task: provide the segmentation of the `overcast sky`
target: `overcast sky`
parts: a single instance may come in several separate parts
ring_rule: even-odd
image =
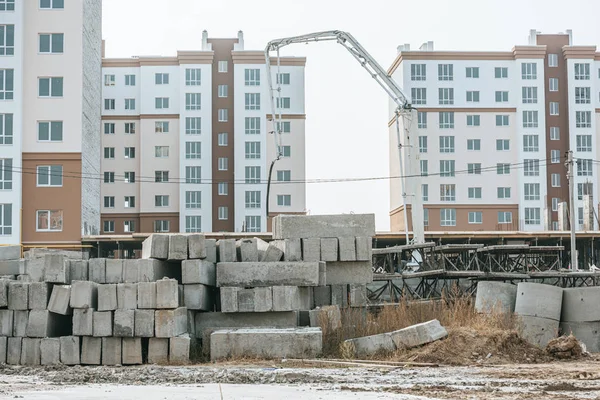
[[[409,42],[414,50],[426,41],[434,41],[435,50],[509,50],[516,44],[526,44],[530,28],[547,33],[557,33],[573,28],[574,45],[600,45],[600,0],[425,0],[411,1],[369,0],[365,1],[347,0],[253,0],[104,0],[103,36],[106,41],[106,57],[129,57],[135,55],[175,55],[177,50],[195,50],[201,48],[201,32],[206,29],[211,37],[236,37],[238,30],[243,30],[246,50],[263,50],[269,40],[317,31],[338,29],[350,32],[386,70],[396,56],[397,45]],[[389,177],[387,94],[383,91],[344,48],[334,43],[287,46],[281,54],[308,57],[306,68],[306,138],[307,178]],[[375,213],[378,231],[389,230],[389,183],[385,179],[367,182],[314,184],[307,185],[307,209],[312,214],[345,213]]]

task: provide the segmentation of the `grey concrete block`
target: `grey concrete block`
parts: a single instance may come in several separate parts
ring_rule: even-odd
[[[600,352],[600,321],[595,321],[577,322],[571,321],[573,322],[560,322],[560,333],[563,335],[573,335],[580,341],[584,343],[588,352],[592,353],[596,353]]]
[[[60,364],[60,338],[42,338],[40,342],[40,361],[41,365],[55,365]]]
[[[71,317],[52,313],[47,310],[33,310],[29,312],[27,324],[26,325],[26,336],[39,338],[50,337],[56,337],[70,333],[71,329]]]
[[[70,271],[70,275],[71,281],[89,281],[89,273],[88,260],[68,260]]]
[[[209,262],[216,263],[217,263],[218,259],[217,244],[217,240],[215,239],[205,239],[206,252],[206,256],[205,260]]]
[[[13,281],[8,284],[8,308],[12,310],[28,310],[28,299],[29,283],[23,282]]]
[[[73,321],[73,328],[72,333],[76,336],[93,336],[93,318],[94,308],[86,308],[84,309],[74,309],[72,321]]]
[[[273,311],[272,287],[259,287],[258,288],[246,289],[242,289],[237,293],[238,301],[238,308],[239,312],[266,312]]]
[[[600,302],[600,287],[583,287],[579,288],[565,288],[563,291],[561,321],[565,322],[587,322],[600,321],[600,311],[598,305]]]
[[[331,291],[331,286],[320,286],[312,288],[313,290],[314,307],[320,307],[327,306],[331,305],[332,296]]]
[[[55,285],[52,289],[52,293],[48,305],[48,310],[54,313],[64,315],[72,315],[72,310],[70,306],[71,285]]]
[[[0,310],[0,336],[4,337],[13,336],[13,332],[14,310]]]
[[[158,260],[154,259],[139,259],[137,260],[131,260],[131,262],[136,262],[138,265],[138,282],[154,282],[165,277],[174,277],[175,271],[173,271],[173,266],[165,261]]]
[[[280,261],[283,257],[283,252],[280,247],[284,247],[284,244],[272,242],[268,243],[260,239],[257,239],[258,255],[259,261],[264,262],[276,262]]]
[[[489,281],[479,281],[477,285],[475,308],[477,312],[486,314],[495,313],[500,313],[511,314],[514,312],[517,293],[517,286],[509,283]]]
[[[349,284],[348,287],[348,291],[349,297],[348,301],[350,307],[359,307],[366,306],[368,302],[366,284]]]
[[[117,284],[117,308],[129,310],[137,308],[137,284],[125,283]]]
[[[187,328],[187,310],[184,306],[173,310],[156,310],[155,315],[155,337],[168,338],[178,336],[186,332]]]
[[[5,309],[8,305],[8,293],[9,289],[8,286],[11,281],[12,280],[6,279],[0,279],[0,307]]]
[[[238,303],[238,292],[242,289],[237,287],[225,287],[218,289],[220,290],[220,294],[221,312],[228,313],[239,312]]]
[[[171,279],[162,279],[156,282],[156,309],[176,309],[179,305],[179,299],[178,284],[177,280]]]
[[[65,256],[60,254],[51,254],[44,257],[45,262],[44,267],[44,280],[50,283],[69,284],[71,283],[70,274],[70,266]]]
[[[155,317],[155,310],[134,310],[134,325],[135,337],[154,337]]]
[[[339,261],[356,261],[356,241],[355,237],[338,237],[339,249]]]
[[[272,358],[314,358],[322,353],[322,331],[318,328],[267,329],[255,328],[246,328],[215,331],[211,334],[211,361],[235,357]]]
[[[541,348],[545,348],[549,341],[557,337],[560,324],[558,320],[537,317],[533,316],[519,315],[518,330],[521,337],[530,343]]]
[[[515,313],[524,316],[528,316],[551,319],[558,321],[560,320],[562,304],[563,290],[562,288],[549,285],[523,282],[518,284],[516,301],[515,306]]]
[[[217,241],[217,245],[219,257],[220,262],[237,262],[237,256],[236,243],[235,239],[222,239]]]
[[[320,261],[321,255],[321,242],[320,238],[301,238],[302,244],[302,256],[304,261],[309,262]]]
[[[187,236],[188,244],[188,259],[206,259],[207,255],[205,240],[205,236],[202,234],[191,234]]]
[[[333,332],[337,330],[342,328],[342,322],[340,308],[337,306],[327,306],[317,309],[308,311],[309,319],[309,323],[311,327],[319,327],[323,329],[327,332]]]
[[[201,284],[211,286],[216,286],[216,264],[205,260],[186,260],[182,262],[182,284]]]
[[[25,310],[18,310],[14,311],[13,332],[12,336],[19,337],[23,337],[27,336],[27,329],[29,318],[30,311]]]
[[[22,339],[21,337],[8,337],[7,340],[7,364],[12,365],[19,365],[21,357]]]
[[[86,337],[88,336],[82,338],[81,363],[83,365],[101,365],[102,342],[102,338],[94,337]]]
[[[310,295],[310,288],[302,288],[295,286],[274,286],[272,289],[272,297],[273,307],[272,311],[284,311],[307,310],[312,308],[312,303]]]
[[[29,338],[23,338],[22,342],[21,353],[21,365],[29,365],[27,366],[40,365],[41,363],[41,351],[40,347],[41,339]]]
[[[113,284],[123,283],[123,260],[119,259],[106,259],[106,283]]]
[[[321,238],[320,249],[321,253],[320,260],[328,262],[334,261],[338,261],[338,238]]]
[[[44,281],[45,271],[45,262],[44,258],[36,258],[30,259],[25,260],[25,268],[26,274],[30,276],[33,282],[40,282]]]
[[[122,362],[122,339],[117,337],[102,337],[102,365],[120,365]]]
[[[18,275],[26,273],[26,264],[25,260],[11,260],[9,261],[0,261],[0,275]]]
[[[343,308],[348,307],[348,285],[331,285],[331,305],[336,305]]]
[[[237,253],[237,260],[244,262],[255,262],[259,261],[259,256],[257,242],[257,238],[247,238],[245,239],[241,239],[236,241]]]
[[[140,280],[140,264],[138,259],[124,259],[123,262],[123,283],[138,283]]]
[[[117,288],[117,284],[102,284],[97,286],[98,304],[98,311],[110,311],[118,309]]]
[[[213,311],[215,303],[213,293],[213,289],[207,286],[200,284],[189,284],[184,286],[184,301],[183,303],[188,310]]]
[[[137,365],[142,364],[142,347],[141,338],[123,338],[122,343],[122,365]]]
[[[113,311],[106,311],[102,312],[94,311],[93,314],[93,337],[108,337],[113,336]]]
[[[447,337],[449,332],[442,326],[438,320],[432,320],[430,321],[410,326],[406,328],[392,332],[390,334],[397,349],[408,349],[424,345]]]
[[[156,289],[156,282],[141,282],[136,285],[138,290],[137,299],[138,303],[137,308],[142,309],[156,309],[156,298],[157,294]]]
[[[368,261],[356,261],[354,262],[330,262],[326,263],[326,285],[352,284],[365,284],[373,282],[372,263]]]
[[[367,261],[372,262],[372,237],[356,237],[356,261]]]
[[[211,313],[197,313],[195,318],[196,332],[196,337],[202,339],[206,330],[218,328],[264,327],[289,328],[297,326],[298,320],[297,313],[293,311],[288,312],[252,313],[221,313],[217,312]]]
[[[149,338],[148,355],[148,364],[163,364],[169,361],[169,338]]]
[[[161,260],[165,260],[168,258],[169,250],[169,235],[159,234],[151,234],[142,244],[142,258],[147,259],[152,258]]]
[[[172,364],[185,364],[189,363],[190,359],[190,348],[191,340],[189,335],[180,335],[182,336],[174,337],[169,339],[169,362]]]
[[[187,333],[191,335],[193,337],[195,337],[195,319],[196,311],[192,310],[187,310]]]
[[[21,246],[19,245],[14,245],[12,246],[0,246],[0,260],[16,260],[21,258]]]
[[[114,313],[113,336],[118,337],[134,337],[135,310],[122,310],[118,309]]]
[[[77,308],[81,309],[88,308],[97,308],[98,302],[98,284],[94,282],[86,281],[72,281],[71,287],[71,291],[70,304],[71,308]]]
[[[187,236],[178,234],[168,234],[169,240],[169,244],[168,259],[172,261],[177,261],[184,260],[188,258],[188,241]]]
[[[60,355],[61,363],[67,365],[76,365],[80,364],[80,338],[76,336],[64,336],[60,338]]]
[[[345,340],[344,344],[355,357],[369,357],[381,352],[387,353],[395,351],[396,347],[393,341],[390,333],[384,333],[382,334],[374,335]]]
[[[0,364],[6,364],[7,356],[7,337],[0,337]]]
[[[28,290],[29,294],[28,305],[29,309],[36,310],[43,310],[47,309],[51,291],[51,287],[48,283],[42,282],[31,282]]]
[[[217,286],[221,287],[225,286],[248,287],[283,286],[318,286],[321,284],[319,272],[320,262],[277,262],[269,263],[259,262],[257,263],[217,263]]]
[[[283,251],[284,255],[284,261],[303,261],[302,256],[302,243],[300,238],[293,238],[295,239],[290,239],[280,240],[276,242],[279,243],[279,248]]]
[[[180,284],[178,284],[178,305],[185,306],[184,301],[185,301],[184,296],[184,285]]]
[[[104,284],[108,282],[106,282],[106,259],[102,258],[98,258],[94,259],[90,259],[88,262],[88,268],[89,280],[100,284]]]
[[[272,230],[274,239],[299,238],[346,237],[371,237],[375,236],[375,214],[345,214],[343,215],[313,215],[309,216],[301,215],[279,215],[273,218],[273,226]]]

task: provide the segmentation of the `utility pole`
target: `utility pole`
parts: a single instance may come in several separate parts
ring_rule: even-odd
[[[567,159],[566,163],[567,171],[567,178],[569,182],[569,199],[570,209],[569,213],[570,227],[571,259],[571,267],[572,271],[578,271],[577,257],[575,225],[576,221],[575,216],[575,205],[574,182],[574,166],[573,153],[571,149],[567,153]]]

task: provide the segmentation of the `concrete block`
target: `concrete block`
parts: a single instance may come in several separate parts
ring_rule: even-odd
[[[41,363],[41,350],[40,346],[41,342],[41,339],[31,338],[23,338],[22,342],[21,353],[21,365],[29,365],[27,366],[40,365]]]
[[[169,362],[173,364],[185,364],[189,363],[190,359],[190,348],[191,340],[189,335],[180,335],[182,336],[174,337],[169,339]]]
[[[138,295],[137,293],[137,308],[142,309],[156,309],[156,282],[141,282],[137,284]]]
[[[342,328],[342,324],[340,308],[337,306],[326,306],[318,309],[308,311],[309,321],[310,327],[319,327],[327,332],[332,332]]]
[[[258,251],[257,238],[248,238],[246,239],[241,239],[236,241],[237,253],[237,259],[242,262],[255,262],[259,261],[259,255]]]
[[[511,314],[514,312],[517,293],[517,286],[509,283],[489,281],[479,281],[477,285],[475,308],[477,312],[486,314],[499,313]]]
[[[373,279],[372,267],[372,263],[368,261],[356,261],[352,262],[330,262],[326,263],[326,285],[352,284],[365,284],[372,283]]]
[[[76,336],[64,336],[60,338],[60,359],[62,364],[69,365],[76,365],[80,364],[80,338]]]
[[[283,252],[281,248],[285,244],[277,243],[267,243],[261,239],[257,239],[258,257],[260,262],[276,262],[280,261],[283,257]]]
[[[580,288],[567,288],[563,289],[562,307],[561,316],[561,321],[565,322],[587,322],[600,321],[600,311],[598,305],[600,302],[600,287],[582,287]]]
[[[8,307],[8,294],[9,290],[8,286],[11,281],[12,280],[4,279],[0,279],[0,308],[4,308]]]
[[[25,268],[26,274],[30,276],[31,280],[34,282],[40,282],[44,281],[45,271],[45,262],[44,258],[36,258],[24,260],[25,264]]]
[[[13,332],[14,310],[0,310],[0,336],[4,337],[13,336]]]
[[[205,260],[209,262],[216,263],[217,263],[218,259],[217,243],[217,239],[205,239],[206,252],[206,256]]]
[[[331,301],[332,297],[331,290],[331,286],[320,286],[313,288],[314,307],[320,307],[332,305]]]
[[[124,259],[123,262],[123,283],[138,283],[140,280],[140,264],[138,259]]]
[[[524,315],[519,316],[518,330],[521,337],[525,340],[532,344],[542,348],[545,348],[549,341],[557,337],[560,323],[557,320]]]
[[[387,353],[395,351],[396,348],[390,333],[384,333],[382,334],[374,335],[345,340],[344,345],[353,353],[355,357],[368,357],[383,352]]]
[[[113,311],[106,311],[102,312],[94,311],[93,314],[93,337],[108,337],[113,336]]]
[[[299,238],[348,237],[371,237],[375,236],[375,214],[344,214],[342,215],[279,215],[273,218],[273,226],[272,230],[274,239]]]
[[[366,306],[368,302],[366,284],[348,284],[349,302],[349,307],[359,307]]]
[[[178,307],[179,303],[178,284],[177,280],[171,279],[162,279],[156,282],[156,290],[157,294],[156,301],[156,309],[173,309]]]
[[[169,362],[169,339],[165,338],[149,338],[148,355],[148,364],[163,364]]]
[[[355,237],[356,245],[356,261],[367,261],[372,262],[372,237]]]
[[[356,241],[355,237],[338,237],[339,247],[339,261],[356,261]]]
[[[216,264],[205,260],[186,260],[182,262],[182,284],[201,284],[211,286],[216,286]]]
[[[44,280],[50,283],[69,284],[71,283],[70,274],[70,266],[65,256],[60,254],[49,254],[44,257],[45,262],[44,267]]]
[[[142,364],[142,347],[141,338],[123,338],[122,343],[122,365],[137,365]]]
[[[217,245],[219,257],[220,262],[237,262],[237,254],[236,243],[235,239],[222,239],[217,241]]]
[[[73,335],[78,336],[93,336],[93,318],[94,308],[86,308],[84,309],[73,309]]]
[[[274,241],[283,252],[284,256],[283,261],[303,261],[302,256],[302,243],[300,238],[295,238],[293,239],[289,239]]]
[[[98,302],[98,311],[110,311],[118,309],[117,288],[117,284],[102,284],[97,286]]]
[[[129,310],[137,308],[137,284],[125,283],[117,284],[117,309],[125,309]]]
[[[260,262],[256,263],[217,263],[217,286],[221,287],[225,286],[248,287],[283,286],[319,286],[321,283],[319,277],[320,262],[277,262],[269,263]]]
[[[302,256],[304,262],[309,262],[320,261],[321,257],[321,242],[320,238],[302,238]]]
[[[102,338],[94,337],[86,337],[88,336],[82,338],[81,363],[83,365],[101,365],[102,342]]]
[[[118,309],[114,313],[113,336],[118,337],[133,337],[134,335],[135,310],[124,310]]]
[[[238,308],[239,312],[267,312],[272,311],[273,302],[272,295],[272,287],[258,287],[260,288],[242,289],[237,293],[238,301]]]
[[[586,345],[586,350],[591,353],[596,353],[600,352],[600,322],[596,321],[593,322],[589,321],[584,322],[560,322],[560,333],[563,335],[568,335],[572,334],[580,341]]]
[[[288,286],[272,286],[273,306],[273,311],[285,311],[304,310],[308,310],[312,308],[313,300],[311,294],[311,288],[306,287]]]
[[[242,289],[237,287],[224,287],[220,289],[221,312],[228,313],[239,312],[238,303],[238,292]]]
[[[89,281],[89,273],[88,260],[68,260],[70,271],[70,275],[71,281]]]
[[[561,314],[563,290],[562,288],[549,285],[523,282],[518,284],[516,301],[515,306],[515,313],[524,316],[529,316],[556,320],[559,321]]]
[[[7,358],[6,362],[10,365],[19,365],[21,357],[22,339],[21,337],[8,337],[7,340]]]
[[[7,356],[7,337],[0,337],[0,364],[6,364]]]
[[[168,338],[178,336],[186,332],[187,328],[187,310],[184,306],[173,310],[156,310],[155,315],[155,337]]]
[[[154,337],[155,317],[155,310],[134,310],[134,337]]]
[[[8,261],[0,261],[0,275],[20,275],[26,273],[26,265],[25,260],[10,260]]]
[[[229,358],[245,357],[262,358],[314,358],[322,353],[322,331],[318,328],[265,329],[257,328],[242,328],[216,331],[212,333],[210,341],[212,361]]]
[[[184,285],[180,284],[178,284],[178,305],[185,306],[184,301],[185,303],[184,292]]]
[[[169,253],[169,235],[159,234],[151,234],[142,244],[142,258],[147,259],[152,258],[162,260],[167,260]]]
[[[106,259],[102,258],[98,258],[94,259],[90,259],[88,262],[88,268],[89,280],[100,284],[104,284],[108,282],[106,282]]]
[[[213,311],[215,303],[213,293],[213,289],[207,286],[200,284],[190,284],[188,285],[184,285],[184,301],[183,303],[188,310]]]
[[[120,365],[122,362],[122,339],[117,337],[102,337],[102,365]]]
[[[188,259],[205,259],[207,256],[205,240],[205,236],[202,234],[191,234],[187,236],[188,244]]]
[[[29,317],[30,312],[26,310],[14,310],[13,332],[12,336],[19,337],[23,337],[27,336],[27,329]]]
[[[195,319],[196,311],[187,309],[187,333],[191,335],[191,336],[195,338]]]
[[[296,313],[298,313],[298,322],[297,326],[302,327],[309,327],[311,326],[310,322],[309,313],[310,310],[300,310]]]
[[[338,261],[338,238],[321,238],[320,249],[321,253],[320,260],[323,261],[330,262],[334,261]]]
[[[448,336],[447,330],[442,326],[438,320],[432,320],[430,321],[410,326],[406,328],[392,332],[390,334],[397,349],[409,349],[433,342],[444,338]]]
[[[331,285],[331,305],[336,305],[343,308],[348,307],[348,285]]]
[[[15,245],[13,246],[0,246],[0,260],[16,260],[21,258],[21,246],[19,245]]]
[[[71,285],[55,285],[52,289],[52,293],[49,302],[48,306],[48,310],[54,313],[64,315],[72,315],[72,310],[70,306]]]
[[[29,285],[28,295],[29,293],[28,305],[29,309],[34,310],[43,310],[47,309],[51,291],[51,287],[48,283],[42,282],[31,282]]]
[[[296,327],[298,322],[297,312],[291,311],[289,312],[250,313],[221,313],[217,312],[209,313],[197,313],[195,318],[196,332],[196,338],[203,339],[206,329],[213,329],[251,327],[262,327],[289,328]]]
[[[24,282],[31,283],[32,281],[29,275],[24,274],[22,275],[18,275],[16,276],[16,280],[20,282]],[[3,277],[8,277],[7,275],[3,275]]]
[[[50,337],[56,337],[69,334],[71,333],[72,323],[70,317],[57,314],[55,314],[47,310],[33,310],[29,312],[28,321],[26,324],[26,336],[39,338]]]
[[[71,287],[71,291],[70,304],[71,308],[77,308],[81,309],[90,308],[97,308],[98,302],[98,286],[95,282],[85,281],[72,281]]]
[[[169,244],[168,259],[172,261],[177,261],[184,260],[188,258],[188,241],[187,236],[178,234],[168,234],[169,240]]]
[[[42,338],[40,342],[40,361],[41,365],[55,365],[60,364],[60,338]]]
[[[123,283],[123,259],[106,259],[106,283],[113,284]]]
[[[165,277],[174,277],[175,272],[173,266],[165,261],[158,260],[154,259],[139,259],[135,260],[131,260],[131,262],[136,262],[138,265],[138,282],[154,282]]]
[[[8,308],[12,310],[28,310],[28,297],[29,283],[23,282],[13,281],[8,284]]]

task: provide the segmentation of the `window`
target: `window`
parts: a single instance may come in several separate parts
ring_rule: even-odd
[[[201,207],[201,192],[199,191],[186,191],[185,193],[186,209],[200,209]]]
[[[291,146],[287,145],[283,145],[285,146],[278,146],[279,152],[280,153],[282,157],[287,158],[291,157]]]
[[[560,140],[560,128],[558,127],[550,127],[550,140]]]
[[[40,9],[63,9],[64,7],[64,0],[40,0]]]
[[[291,133],[291,122],[289,121],[282,121],[282,122],[277,124],[278,127],[280,132],[283,133]]]
[[[428,184],[423,184],[421,185],[422,195],[422,199],[423,201],[427,201],[429,200],[428,191]]]
[[[467,115],[467,126],[480,126],[480,115]]]
[[[509,115],[496,115],[496,126],[508,126],[509,124]]]
[[[63,210],[37,210],[36,229],[38,231],[62,231],[63,225]]]
[[[228,85],[218,85],[218,97],[223,98],[227,98],[228,96]]]
[[[454,128],[454,112],[439,112],[439,128],[442,129],[447,129]]]
[[[575,90],[575,103],[578,104],[590,104],[591,102],[591,88],[589,87],[576,87]]]
[[[124,126],[125,134],[135,134],[136,130],[136,126],[135,123],[129,122],[131,123],[125,123]]]
[[[115,110],[116,102],[115,104],[115,99],[105,99],[104,102],[104,109],[107,110]]]
[[[260,84],[260,70],[258,69],[245,69],[245,85],[248,86],[259,86]]]
[[[523,127],[526,128],[537,128],[538,126],[538,111],[523,111]]]
[[[508,151],[510,148],[510,141],[507,139],[497,139],[496,142],[496,150],[499,151]]]
[[[158,158],[168,158],[169,156],[169,146],[155,146],[155,157]]]
[[[135,221],[133,220],[128,220],[124,221],[124,232],[126,233],[130,233],[135,232]]]
[[[508,68],[506,67],[495,67],[495,78],[507,78],[508,76]]]
[[[443,177],[454,177],[455,175],[455,161],[453,160],[440,160],[440,176]]]
[[[426,64],[411,64],[411,80],[414,81],[425,81],[426,79]]]
[[[54,34],[39,34],[39,53],[63,53],[64,49],[64,34],[60,33],[56,33]],[[114,75],[112,75],[112,79],[112,84],[107,84],[106,78],[111,76],[111,75],[105,75],[105,86],[114,86]]]
[[[277,108],[286,109],[290,109],[291,106],[289,97],[283,97],[281,98],[277,98]]]
[[[186,69],[186,86],[201,86],[201,69],[197,68],[190,68]]]
[[[155,171],[155,182],[159,183],[168,182],[169,180],[169,171]]]
[[[12,167],[13,163],[13,159],[0,159],[0,190],[12,190],[13,184],[13,178],[12,173],[13,169]]]
[[[115,206],[115,197],[113,196],[105,196],[104,199],[104,207],[107,208],[114,208]]]
[[[535,152],[539,151],[539,139],[538,135],[524,135],[523,138],[523,151],[526,152]]]
[[[422,153],[427,153],[427,136],[419,136],[419,152]]]
[[[220,206],[222,207],[218,207],[218,219],[221,220],[228,220],[228,207],[224,206]]]
[[[38,124],[38,141],[45,142],[61,142],[63,139],[63,121],[47,121],[41,122],[41,120]]]
[[[107,220],[103,221],[103,231],[106,233],[114,233],[115,231],[115,221],[113,220]]]
[[[0,114],[0,144],[9,145],[13,145],[13,114]]]
[[[37,166],[37,187],[59,187],[63,185],[63,169],[62,165],[51,165],[47,166]]]
[[[245,168],[245,183],[248,184],[253,184],[260,183],[261,177],[261,173],[260,166],[248,166],[246,167]]]
[[[539,160],[537,159],[525,159],[524,162],[524,176],[539,176]]]
[[[443,184],[441,185],[440,186],[440,201],[455,201],[456,199],[456,188],[454,184]]]
[[[477,211],[475,212],[469,212],[468,215],[468,223],[471,224],[481,224],[482,222],[482,213],[481,211]]]
[[[115,173],[113,172],[104,172],[104,183],[114,183],[115,181]]]
[[[0,69],[0,100],[12,100],[14,97],[14,69]]]
[[[560,174],[553,173],[552,175],[551,173],[551,187],[559,187],[561,186],[560,179]]]
[[[428,176],[428,160],[420,160],[420,172],[421,176]]]
[[[219,182],[218,185],[218,195],[223,196],[229,195],[228,194],[228,183],[226,182]]]
[[[165,232],[169,232],[170,230],[170,221],[168,220],[155,220],[154,223],[154,232],[158,233]]]
[[[260,134],[260,117],[246,117],[245,120],[245,134]]]
[[[575,74],[575,80],[590,80],[590,64],[588,63],[576,63],[574,64]]]
[[[221,73],[227,73],[228,71],[228,62],[226,61],[218,61],[218,72]]]
[[[549,81],[549,91],[554,92],[558,91],[559,89],[559,82],[558,78],[550,78]]]
[[[155,108],[158,109],[165,109],[169,108],[169,98],[165,97],[159,97],[155,98]]]
[[[440,152],[441,153],[454,153],[455,149],[454,142],[454,136],[440,136],[439,140]]]
[[[186,117],[186,134],[193,135],[197,135],[201,134],[201,118],[199,117]]]
[[[0,25],[0,56],[10,56],[14,55],[14,25]]]
[[[551,150],[551,163],[560,163],[560,158],[561,158],[559,150]]]
[[[415,105],[422,105],[426,104],[426,88],[411,88],[411,96],[412,104]]]
[[[248,159],[260,159],[261,155],[260,142],[245,142],[245,158]]]
[[[537,104],[537,87],[522,87],[522,102],[525,104]]]
[[[281,170],[277,171],[277,181],[282,182],[287,182],[291,181],[291,171],[289,170]]]
[[[548,54],[548,66],[551,67],[558,67],[558,54]]]
[[[559,115],[559,103],[557,102],[551,102],[549,103],[550,107],[550,115],[557,116]]]
[[[245,216],[245,224],[246,232],[261,232],[261,217],[259,216]]]
[[[591,111],[576,111],[576,127],[579,128],[591,128]]]
[[[441,209],[440,212],[440,225],[443,226],[456,226],[456,210],[454,209]]]
[[[591,152],[592,150],[592,136],[590,135],[576,135],[576,147],[577,151],[586,152]]]
[[[480,187],[472,187],[468,188],[468,198],[471,199],[481,199],[482,197],[482,188]]]
[[[155,133],[168,133],[169,131],[169,122],[167,121],[156,121],[155,124]]]
[[[539,225],[540,223],[540,216],[541,212],[540,208],[533,208],[525,207],[524,212],[525,210],[525,225]]]
[[[468,174],[475,174],[480,175],[481,173],[481,163],[469,163],[468,162],[467,167]]]
[[[453,65],[451,64],[438,64],[438,79],[441,81],[452,81],[453,79]]]
[[[246,191],[245,194],[245,207],[250,209],[259,208],[261,207],[261,192],[259,191]]]
[[[510,164],[506,163],[498,163],[497,166],[497,174],[500,175],[506,175],[510,174]]]
[[[511,188],[509,187],[498,187],[497,190],[497,198],[500,199],[509,199],[511,196]]]
[[[480,100],[480,92],[478,91],[467,91],[466,94],[466,101],[469,102],[479,102]]]
[[[481,140],[479,139],[468,139],[467,142],[467,150],[476,151],[482,150],[481,149]]]
[[[48,77],[46,78],[39,78],[39,97],[63,97],[63,77]]]
[[[291,195],[277,195],[277,205],[280,206],[291,206]]]
[[[15,9],[15,0],[0,0],[0,11],[14,11]]]
[[[222,146],[228,146],[228,133],[219,133],[218,136],[218,146],[224,147]]]
[[[201,182],[201,167],[199,166],[186,166],[185,173],[186,180],[185,183],[190,184],[200,184]]]
[[[522,63],[521,65],[522,75],[522,79],[525,80],[532,80],[537,79],[537,64],[533,63]]]
[[[200,159],[201,157],[201,142],[187,142],[185,143],[186,155],[186,159]]]
[[[224,157],[220,157],[222,158],[218,158],[218,170],[221,171],[227,171],[228,169],[228,158]]]
[[[124,208],[134,208],[135,206],[135,196],[125,196],[124,199]]]
[[[127,74],[129,75],[125,75],[125,86],[136,86],[136,76],[132,74]],[[124,221],[127,222],[129,221]]]
[[[427,112],[420,112],[419,110],[418,115],[418,128],[421,129],[426,129],[427,127]]]
[[[155,73],[155,84],[158,85],[162,85],[169,84],[169,74],[167,73]]]
[[[185,222],[186,226],[186,233],[197,233],[202,232],[201,227],[201,216],[186,216]]]
[[[278,84],[285,85],[289,85],[290,83],[290,73],[280,73],[276,75],[276,83]]]
[[[469,78],[479,78],[479,67],[467,67],[466,70],[466,77]]]
[[[128,171],[124,172],[124,183],[135,183],[135,172],[131,171]]]
[[[589,159],[578,159],[576,160],[577,168],[577,176],[592,176],[593,172],[592,168],[593,160]]]
[[[585,195],[586,196],[594,194],[593,193],[593,184],[589,182],[585,182],[587,183],[579,183],[577,184],[578,196],[578,200],[583,200]]]
[[[186,110],[200,110],[201,108],[201,94],[199,93],[186,93]]]
[[[245,96],[245,110],[260,110],[260,93],[246,93]],[[289,108],[289,104],[288,107],[283,107],[285,108]]]
[[[155,195],[155,207],[168,207],[169,205],[169,196],[167,195]]]
[[[442,105],[450,105],[454,104],[454,92],[453,88],[439,88],[439,104]]]
[[[524,186],[524,200],[532,201],[535,200],[540,200],[540,184],[538,183],[525,183]]]
[[[504,212],[500,211],[502,212],[498,212],[498,222],[499,224],[503,224],[512,223],[512,212]]]
[[[135,110],[136,107],[135,103],[135,99],[125,99],[125,110]]]
[[[579,207],[577,211],[578,211],[578,223],[579,225],[583,225],[584,223],[584,211],[583,207]]]
[[[504,102],[508,102],[509,94],[509,92],[507,91],[496,91],[495,94],[495,101],[499,103]]]
[[[115,148],[113,147],[104,147],[104,158],[107,159],[114,159],[115,157]]]
[[[104,123],[104,134],[115,134],[115,123]]]
[[[218,121],[221,122],[227,122],[228,120],[228,109],[219,109],[218,112]]]
[[[429,209],[424,209],[424,226],[429,226]]]
[[[560,200],[559,198],[552,198],[551,203],[552,201],[552,211],[558,211],[558,208]]]

